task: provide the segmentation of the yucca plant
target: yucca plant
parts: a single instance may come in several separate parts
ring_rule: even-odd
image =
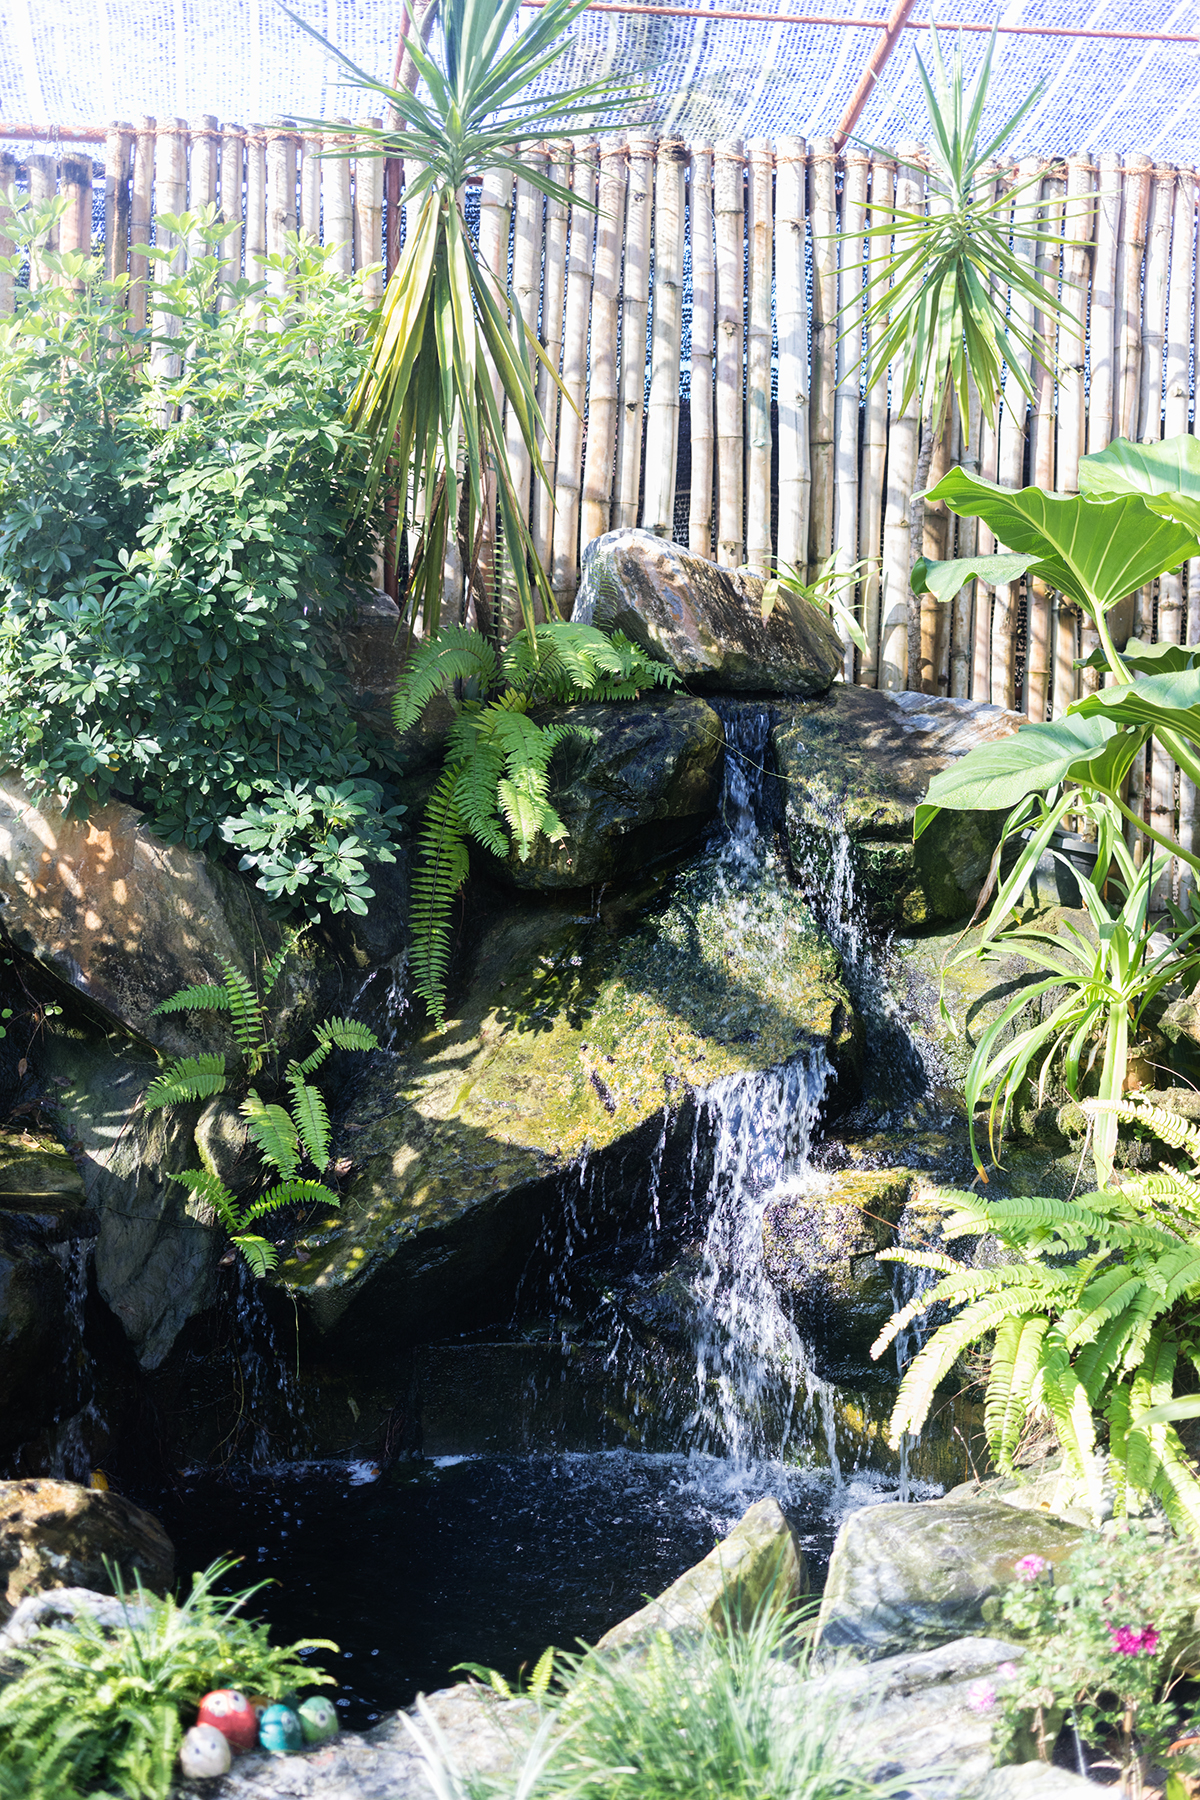
[[[526,91],[559,58],[564,34],[583,10],[587,0],[549,0],[506,48],[521,0],[441,0],[442,64],[426,49],[416,28],[406,38],[424,93],[388,86],[359,68],[293,13],[288,15],[343,65],[354,84],[378,97],[403,129],[356,129],[354,154],[402,155],[411,176],[406,189],[407,237],[372,336],[370,361],[350,404],[349,421],[374,444],[366,482],[370,494],[382,483],[389,458],[412,485],[422,526],[410,581],[410,605],[428,633],[438,627],[446,548],[457,536],[465,570],[474,571],[480,546],[486,476],[492,474],[506,550],[506,567],[527,629],[533,626],[535,590],[552,616],[557,610],[508,463],[503,413],[506,406],[539,478],[547,479],[536,437],[541,423],[532,366],[541,355],[535,320],[524,320],[515,294],[505,295],[477,258],[459,196],[465,183],[493,169],[517,174],[538,191],[577,206],[587,205],[519,156],[514,145],[577,136],[581,131],[604,129],[599,116],[634,100],[637,91],[618,75],[531,100]]]
[[[935,446],[945,434],[951,390],[957,394],[964,430],[970,414],[970,386],[975,386],[983,419],[994,423],[1006,365],[1009,379],[1033,399],[1034,389],[1024,358],[1051,369],[1053,348],[1038,331],[1020,322],[1022,305],[1051,317],[1065,316],[1060,303],[1016,250],[1061,242],[1013,205],[1027,184],[1002,183],[996,195],[984,195],[996,172],[988,167],[1042,96],[1040,83],[1000,127],[986,135],[983,128],[996,41],[996,27],[972,87],[965,76],[962,33],[947,62],[936,31],[931,31],[932,75],[917,55],[916,65],[926,110],[926,205],[917,211],[872,200],[872,224],[865,236],[881,246],[867,260],[868,299],[863,324],[882,328],[866,371],[869,382],[898,377],[897,410],[903,412],[916,396],[923,427],[909,516],[914,564],[922,554],[925,485]],[[908,687],[920,688],[920,602],[913,596],[908,610]],[[857,352],[861,324],[851,326]],[[878,155],[894,155],[871,145]]]
[[[1138,1125],[1186,1156],[1192,1167],[1181,1170],[1165,1163],[1154,1173],[1126,1175],[1121,1187],[1068,1200],[1040,1197],[989,1199],[972,1193],[942,1192],[934,1201],[947,1215],[942,1233],[946,1242],[991,1234],[1008,1255],[992,1267],[973,1267],[942,1252],[901,1248],[880,1252],[880,1258],[936,1271],[942,1278],[894,1315],[871,1349],[876,1359],[913,1320],[940,1304],[962,1309],[934,1333],[904,1374],[888,1431],[893,1444],[922,1428],[937,1387],[963,1352],[989,1342],[984,1426],[997,1467],[1010,1474],[1022,1434],[1035,1416],[1051,1417],[1069,1466],[1085,1480],[1097,1516],[1102,1500],[1097,1421],[1105,1422],[1118,1517],[1127,1513],[1131,1496],[1156,1496],[1177,1528],[1200,1537],[1200,1483],[1168,1414],[1180,1372],[1191,1386],[1200,1372],[1200,1343],[1195,1330],[1200,1284],[1200,1127],[1144,1101],[1087,1100],[1083,1106],[1095,1116]]]
[[[248,1135],[267,1171],[266,1182],[247,1202],[238,1197],[212,1167],[187,1170],[169,1176],[210,1207],[256,1276],[267,1274],[278,1262],[275,1246],[249,1228],[261,1218],[286,1206],[318,1204],[337,1208],[340,1199],[325,1181],[303,1174],[306,1165],[320,1178],[330,1163],[330,1122],[322,1091],[309,1080],[335,1049],[367,1051],[379,1048],[375,1035],[361,1021],[334,1017],[315,1024],[316,1047],[302,1061],[289,1061],[282,1080],[290,1105],[264,1099],[255,1086],[249,1086],[239,1104]],[[222,1051],[173,1058],[149,1085],[142,1101],[147,1111],[225,1094],[232,1083],[257,1075],[277,1048],[265,1005],[300,934],[290,932],[264,968],[261,996],[245,975],[222,956],[222,984],[197,984],[181,989],[154,1008],[156,1014],[202,1011],[225,1013],[229,1018],[238,1055],[232,1067]]]
[[[501,655],[479,631],[451,626],[416,647],[394,699],[393,715],[398,732],[409,728],[438,692],[450,693],[457,714],[447,740],[443,772],[425,810],[412,886],[413,981],[438,1024],[444,1016],[452,901],[469,875],[468,838],[502,858],[514,847],[521,861],[527,860],[539,835],[559,842],[567,833],[549,798],[549,764],[555,748],[570,736],[590,741],[594,734],[580,721],[540,724],[530,713],[544,704],[635,699],[647,686],[676,684],[678,677],[668,665],[653,660],[617,632],[610,637],[591,626],[556,621],[520,630]]]

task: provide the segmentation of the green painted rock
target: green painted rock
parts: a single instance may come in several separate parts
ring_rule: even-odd
[[[977,745],[1010,734],[1020,722],[1017,715],[983,703],[945,700],[912,693],[894,694],[839,684],[822,699],[780,709],[772,735],[778,770],[787,788],[787,831],[794,863],[808,884],[818,885],[831,879],[843,831],[851,842],[858,900],[874,924],[915,927],[958,918],[972,910],[1000,834],[1004,814],[942,812],[914,846],[912,835],[915,810],[936,773]]]
[[[853,1648],[873,1658],[928,1648],[986,1630],[984,1603],[1013,1580],[1016,1562],[1033,1553],[1057,1565],[1083,1540],[1085,1532],[1056,1518],[991,1503],[949,1503],[944,1501],[917,1505],[895,1503],[861,1509],[846,1520],[835,1543],[819,1617],[820,1640],[826,1648]]]
[[[661,1631],[692,1636],[708,1629],[724,1630],[728,1619],[746,1625],[767,1594],[781,1608],[809,1591],[805,1558],[777,1501],[769,1497],[752,1505],[725,1540],[642,1610],[614,1626],[598,1641],[599,1650],[624,1651],[648,1646]]]
[[[674,667],[694,691],[755,692],[804,696],[824,693],[841,673],[845,650],[829,618],[811,603],[782,593],[766,621],[761,608],[763,581],[747,571],[725,569],[645,530],[612,531],[593,541],[584,551],[580,586],[572,616],[575,621],[621,631],[653,657]]]
[[[690,695],[664,695],[624,704],[583,705],[549,711],[545,718],[580,725],[594,735],[591,740],[571,739],[561,744],[550,766],[550,798],[568,833],[557,843],[539,836],[526,862],[511,852],[504,866],[507,877],[522,889],[576,888],[628,880],[689,843],[711,818],[719,797],[725,735],[720,718],[704,700]]]
[[[485,930],[477,924],[471,974],[453,1017],[397,1057],[375,1061],[356,1093],[352,1121],[335,1150],[355,1163],[340,1213],[316,1224],[281,1265],[278,1277],[305,1295],[312,1317],[362,1364],[397,1346],[508,1316],[514,1287],[546,1221],[562,1211],[565,1176],[580,1225],[612,1232],[644,1210],[653,1169],[661,1169],[663,1190],[691,1149],[698,1099],[724,1078],[755,1077],[799,1057],[826,1058],[846,1077],[854,1074],[859,1049],[857,1027],[832,951],[786,880],[765,880],[747,892],[728,890],[707,858],[651,889],[645,915],[634,921],[604,905],[596,918],[560,903],[509,905]]]

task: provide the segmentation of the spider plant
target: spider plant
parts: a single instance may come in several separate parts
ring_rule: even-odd
[[[557,612],[547,577],[539,564],[506,449],[504,407],[539,478],[547,479],[536,438],[541,423],[533,370],[545,357],[514,293],[506,294],[479,260],[463,211],[463,186],[491,169],[516,174],[540,192],[576,206],[587,205],[519,155],[519,143],[560,139],[605,127],[599,118],[637,97],[623,77],[610,76],[573,89],[531,97],[527,91],[553,64],[586,0],[549,0],[508,43],[521,0],[441,0],[442,58],[438,60],[413,29],[406,44],[425,91],[413,93],[369,76],[292,12],[288,16],[339,61],[353,82],[383,103],[396,123],[388,128],[356,128],[354,154],[402,155],[411,176],[406,189],[407,237],[372,333],[369,363],[350,402],[349,419],[371,442],[365,497],[375,494],[391,463],[411,485],[421,526],[407,601],[428,635],[438,628],[446,550],[455,539],[470,577],[478,570],[488,475],[494,478],[506,566],[526,629],[534,629],[536,592],[551,617]]]

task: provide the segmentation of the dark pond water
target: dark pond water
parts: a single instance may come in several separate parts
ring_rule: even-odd
[[[371,1481],[363,1465],[312,1465],[254,1477],[241,1486],[198,1478],[159,1509],[177,1547],[179,1572],[185,1576],[227,1550],[245,1556],[235,1587],[270,1578],[275,1584],[256,1602],[278,1641],[304,1636],[330,1636],[342,1649],[325,1663],[341,1684],[336,1698],[344,1724],[361,1728],[417,1695],[454,1681],[453,1664],[473,1660],[513,1677],[551,1642],[567,1649],[594,1640],[709,1552],[753,1500],[773,1492],[782,1501],[820,1582],[840,1517],[849,1509],[896,1495],[894,1485],[873,1474],[858,1475],[836,1489],[827,1470],[788,1470],[777,1464],[740,1468],[716,1459],[617,1451],[606,1454],[445,1459]]]

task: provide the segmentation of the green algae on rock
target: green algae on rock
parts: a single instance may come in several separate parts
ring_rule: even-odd
[[[778,873],[744,889],[730,884],[719,861],[704,859],[675,878],[652,912],[623,929],[613,913],[581,917],[557,903],[535,911],[516,902],[483,932],[458,1014],[396,1059],[379,1059],[360,1089],[341,1149],[356,1165],[340,1214],[307,1233],[277,1277],[303,1293],[319,1326],[366,1347],[384,1317],[396,1343],[506,1315],[515,1284],[571,1166],[604,1154],[604,1211],[612,1230],[644,1204],[650,1165],[685,1153],[692,1142],[697,1097],[727,1077],[752,1077],[804,1055],[825,1057],[836,1072],[856,1068],[860,1033],[832,951],[789,884]],[[581,1217],[588,1203],[581,1187],[573,1202]]]

